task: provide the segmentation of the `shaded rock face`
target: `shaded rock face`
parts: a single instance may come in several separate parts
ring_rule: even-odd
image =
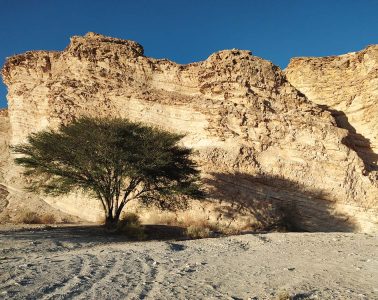
[[[330,111],[311,102],[290,84],[281,70],[268,61],[252,56],[249,51],[227,50],[213,54],[206,61],[184,65],[180,65],[167,60],[154,59],[143,56],[143,48],[137,43],[90,33],[83,37],[73,37],[68,47],[62,52],[35,51],[15,56],[8,59],[2,70],[3,79],[8,87],[9,111],[13,143],[23,142],[29,133],[49,127],[55,128],[62,123],[67,123],[81,115],[125,117],[135,121],[140,121],[172,131],[187,134],[182,143],[197,150],[196,158],[201,166],[211,197],[215,202],[193,204],[193,214],[226,222],[250,222],[251,216],[260,222],[266,215],[278,210],[295,212],[295,216],[291,216],[303,230],[349,230],[372,231],[376,230],[377,189],[372,178],[366,176],[364,163],[353,149],[344,143],[349,131],[338,127]],[[78,214],[82,211],[76,207],[83,197],[54,200],[61,209]]]
[[[0,213],[7,206],[8,202],[7,197],[9,193],[7,188],[4,183],[5,183],[5,179],[6,175],[5,173],[9,168],[8,164],[10,160],[9,144],[10,134],[10,125],[8,115],[8,110],[0,110]]]
[[[11,130],[8,113],[6,109],[0,109],[0,224],[13,223],[21,222],[26,212],[34,212],[41,217],[48,215],[56,220],[56,222],[76,222],[83,221],[59,210],[59,205],[50,205],[43,199],[37,195],[29,192],[24,189],[24,180],[21,176],[21,168],[14,165],[10,148]],[[96,207],[92,203],[92,211],[85,210],[85,202],[75,203],[85,212],[80,214],[84,217],[92,217],[89,212],[91,211],[93,215],[93,207]],[[67,202],[70,198],[66,198],[63,202]]]
[[[290,82],[299,90],[308,97],[308,99],[322,106],[329,111],[335,116],[338,126],[349,131],[348,137],[345,139],[345,143],[355,150],[365,162],[366,172],[374,172],[370,176],[377,176],[378,166],[378,44],[367,48],[361,51],[338,56],[302,58],[296,58],[292,59],[286,70],[286,74]]]

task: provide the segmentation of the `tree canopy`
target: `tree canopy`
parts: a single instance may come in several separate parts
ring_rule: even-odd
[[[26,143],[14,146],[13,151],[18,155],[14,162],[26,168],[24,174],[30,179],[29,188],[34,191],[40,191],[56,196],[80,189],[90,193],[100,201],[104,210],[107,225],[116,224],[125,205],[133,199],[137,199],[146,204],[155,204],[164,209],[181,207],[185,206],[187,197],[202,198],[204,194],[201,189],[200,174],[197,164],[192,158],[192,150],[178,144],[184,136],[137,123],[133,123],[125,119],[95,118],[84,117],[77,120],[68,125],[61,125],[58,130],[45,130],[29,135]]]

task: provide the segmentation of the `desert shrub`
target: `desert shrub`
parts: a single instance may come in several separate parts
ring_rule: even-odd
[[[241,233],[242,231],[242,229],[234,227],[228,226],[218,226],[217,231],[218,232],[224,235],[237,235]]]
[[[273,223],[272,229],[275,229],[279,231],[298,232],[304,231],[303,230],[300,224],[302,216],[297,207],[295,203],[290,203],[288,204],[282,204],[276,208],[277,215],[277,219],[275,223]]]
[[[248,223],[242,225],[226,224],[221,224],[215,220],[213,221],[207,219],[206,217],[193,215],[193,213],[183,213],[178,215],[170,212],[161,212],[150,214],[147,218],[147,224],[155,224],[181,227],[185,229],[184,233],[185,237],[194,238],[202,238],[214,236],[225,235],[235,235],[239,234],[244,231],[249,230],[255,230],[258,226],[254,223]]]
[[[160,212],[156,213],[150,213],[146,219],[147,220],[147,224],[158,224],[163,225],[180,226],[179,221],[178,223],[177,216],[172,212]]]
[[[20,214],[22,215],[19,215],[18,220],[19,223],[30,224],[41,224],[41,219],[39,215],[38,217],[38,214],[34,212],[29,211],[25,211]]]
[[[56,223],[56,219],[54,215],[52,214],[48,214],[40,215],[35,212],[29,211],[24,211],[18,216],[17,221],[18,223],[31,224],[54,224]]]
[[[289,293],[285,290],[283,290],[279,292],[276,297],[276,300],[291,300],[292,298]]]
[[[135,213],[129,212],[125,212],[127,213],[123,213],[120,218],[123,224],[124,225],[128,224],[141,225],[141,223],[139,215]]]
[[[228,235],[235,235],[241,233],[242,229],[224,224],[220,224],[219,222],[212,222],[206,219],[200,219],[186,218],[180,222],[180,225],[187,228],[187,233],[189,237],[196,238],[200,238],[207,237],[211,236],[215,234]]]
[[[209,228],[201,226],[196,225],[192,225],[186,228],[186,235],[190,238],[195,239],[206,238],[211,236],[211,232]]]
[[[40,223],[43,224],[55,224],[57,222],[56,217],[52,214],[46,214],[39,217],[40,219]]]
[[[2,224],[11,223],[11,219],[9,215],[3,215],[1,219],[0,220],[0,224]]]
[[[61,219],[61,223],[64,224],[68,224],[73,222],[73,220],[71,218],[67,217],[62,217]]]
[[[140,219],[138,215],[133,213],[125,213],[122,217],[117,224],[117,230],[119,233],[124,234],[129,237],[133,239],[142,240],[146,238],[146,234],[145,233],[144,228],[141,224]]]

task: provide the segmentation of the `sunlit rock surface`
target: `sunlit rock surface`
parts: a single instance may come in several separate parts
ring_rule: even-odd
[[[361,51],[338,56],[320,57],[296,58],[292,59],[286,70],[287,79],[310,100],[322,106],[331,112],[335,117],[339,126],[348,130],[349,135],[345,142],[351,147],[357,151],[360,156],[365,162],[367,172],[378,171],[378,45],[372,45]]]
[[[345,141],[351,133],[339,127],[330,111],[310,101],[290,84],[281,70],[270,62],[254,56],[247,50],[225,50],[213,54],[203,62],[182,65],[163,59],[155,59],[143,56],[143,47],[134,42],[89,33],[83,37],[75,36],[63,52],[33,51],[8,58],[2,70],[3,79],[8,87],[9,116],[12,132],[12,143],[23,142],[29,133],[49,127],[55,128],[61,123],[67,123],[81,115],[123,117],[161,127],[168,130],[186,134],[183,144],[198,150],[196,158],[201,166],[211,197],[218,201],[211,203],[194,203],[191,211],[184,213],[228,223],[232,222],[240,227],[275,213],[288,212],[299,228],[307,230],[377,231],[377,197],[378,191],[376,179],[366,173],[366,164],[355,150]],[[101,210],[94,200],[76,195],[65,198],[45,200],[61,209],[88,219],[99,218]],[[82,207],[95,207],[94,214]],[[248,210],[240,208],[239,203],[247,204]]]

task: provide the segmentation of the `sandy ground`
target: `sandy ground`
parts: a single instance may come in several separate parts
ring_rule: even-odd
[[[0,231],[0,299],[277,299],[278,294],[288,293],[295,299],[378,299],[378,236],[365,234],[319,233],[281,233],[255,234],[198,240],[130,242],[119,236],[111,236],[94,227],[68,227],[49,229],[10,230],[3,227]]]

